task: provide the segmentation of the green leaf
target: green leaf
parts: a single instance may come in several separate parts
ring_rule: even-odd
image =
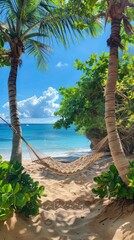
[[[11,168],[10,168],[12,173],[17,173],[18,174],[22,172],[24,168],[19,162],[15,161],[12,163],[11,164]]]
[[[17,193],[14,197],[14,204],[19,207],[23,207],[26,203],[27,201],[25,195],[21,193]]]
[[[39,194],[43,194],[43,193],[45,189],[45,187],[44,186],[40,186],[38,192]]]
[[[24,193],[25,196],[27,201],[29,202],[31,198],[30,194],[26,193]]]
[[[109,198],[124,199],[134,199],[134,178],[133,172],[131,176],[131,172],[132,170],[130,166],[128,177],[129,183],[128,187],[123,181],[122,181],[115,166],[113,165],[111,165],[108,172],[102,173],[101,175],[94,178],[95,179],[98,186],[97,188],[92,189],[92,191],[95,195],[100,197],[101,198],[107,197]],[[131,162],[130,165],[131,167],[134,162],[134,160],[132,164]],[[98,183],[102,182],[101,183],[101,184]]]
[[[39,182],[37,181],[34,182],[34,187],[38,188],[37,187],[39,186]]]
[[[14,195],[15,194],[20,191],[21,188],[20,183],[17,182],[14,189],[13,190]]]
[[[23,173],[23,168],[20,163],[15,162],[11,163],[7,162],[3,162],[1,163],[0,164],[0,220],[6,220],[10,214],[10,213],[15,212],[19,212],[26,216],[33,215],[37,213],[38,213],[41,202],[40,200],[41,196],[45,196],[45,194],[42,194],[44,190],[44,186],[39,186],[39,182],[32,179],[28,173],[24,172]]]
[[[4,184],[6,185],[2,186],[1,191],[4,193],[8,193],[13,191],[12,186],[11,184]]]
[[[3,180],[0,180],[0,188],[3,184]]]
[[[0,207],[0,221],[4,221],[11,215],[12,211],[11,209],[1,209]]]
[[[5,169],[5,170],[9,168],[9,164],[11,163],[8,162],[2,162],[0,167],[3,169]]]
[[[4,47],[4,43],[3,39],[0,39],[0,48],[3,48]]]
[[[117,170],[115,166],[115,165],[112,164],[109,169],[110,169],[111,172],[115,174],[116,172],[117,174]]]
[[[2,193],[1,200],[1,207],[4,208],[8,209],[9,208],[10,209],[11,204],[12,206],[12,195],[8,193],[4,193],[3,195]]]
[[[101,178],[99,177],[94,177],[94,181],[99,184],[103,183],[102,182]]]
[[[134,180],[132,179],[130,179],[129,182],[129,187],[130,187],[134,188]]]

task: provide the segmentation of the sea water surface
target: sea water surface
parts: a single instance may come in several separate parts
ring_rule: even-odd
[[[22,124],[22,134],[23,136],[26,140],[37,152],[42,154],[42,156],[63,157],[78,157],[87,153],[91,151],[90,148],[90,141],[83,135],[81,135],[75,132],[75,127],[73,126],[67,130],[63,128],[58,130],[54,129],[52,124]],[[0,155],[2,155],[4,161],[5,160],[9,160],[11,151],[12,141],[12,132],[10,128],[5,124],[0,124]],[[25,143],[23,143],[23,159],[30,159],[31,157]]]

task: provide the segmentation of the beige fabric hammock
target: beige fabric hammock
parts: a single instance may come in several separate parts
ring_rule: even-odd
[[[32,161],[39,164],[40,164],[46,167],[50,170],[58,174],[65,175],[69,175],[74,174],[80,172],[89,167],[95,162],[99,159],[105,155],[105,152],[98,152],[91,154],[86,155],[81,157],[73,162],[69,163],[66,163],[60,162],[56,160],[51,157],[46,157],[40,158],[39,154],[37,154],[37,153],[24,138],[24,137],[20,135],[14,127],[10,124],[2,117],[0,115],[0,117],[12,130],[14,132],[23,140],[28,148],[35,156],[37,160]],[[97,151],[99,151],[106,142],[107,140],[107,136],[103,139],[97,145]]]

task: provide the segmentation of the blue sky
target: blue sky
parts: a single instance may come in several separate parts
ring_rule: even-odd
[[[34,58],[31,56],[23,55],[22,59],[23,63],[21,68],[19,68],[19,72],[17,82],[17,92],[18,106],[21,122],[36,123],[54,122],[55,118],[52,114],[59,108],[60,98],[58,90],[60,86],[65,87],[74,86],[79,79],[82,74],[82,72],[75,69],[73,66],[76,59],[83,61],[87,60],[92,53],[96,53],[100,54],[104,51],[108,51],[106,41],[110,34],[110,30],[108,26],[103,34],[97,38],[93,38],[86,36],[85,40],[80,40],[74,44],[70,43],[70,48],[65,49],[62,45],[53,44],[53,51],[50,55],[48,59],[48,69],[43,72],[36,68],[36,64]],[[7,82],[8,80],[9,68],[5,67],[0,69],[0,82],[1,86],[0,107],[0,114],[7,119],[9,119],[8,96]]]

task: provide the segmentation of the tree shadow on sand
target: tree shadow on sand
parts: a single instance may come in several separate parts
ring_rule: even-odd
[[[122,238],[118,239],[133,239],[133,235],[134,225],[133,227],[134,208],[133,203],[129,201],[114,201],[112,202],[108,200],[103,201],[95,199],[83,206],[83,209],[75,209],[76,205],[79,204],[79,198],[74,201],[70,202],[59,202],[59,205],[56,198],[55,202],[56,204],[48,202],[47,204],[50,204],[50,209],[45,207],[46,203],[45,202],[43,203],[38,216],[30,218],[25,218],[15,215],[4,223],[0,223],[0,228],[1,232],[0,239],[3,240],[68,240],[90,240],[94,239],[99,240],[110,239],[108,240],[117,239],[117,235],[118,237],[121,230],[122,232]],[[66,207],[71,203],[70,207]]]

